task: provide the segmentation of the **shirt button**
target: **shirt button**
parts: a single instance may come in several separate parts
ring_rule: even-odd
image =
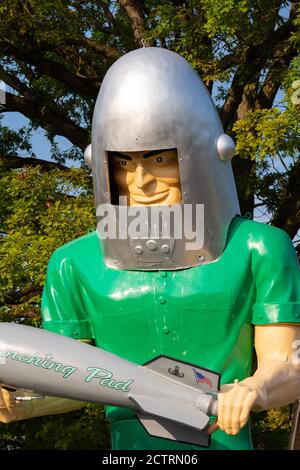
[[[164,271],[160,271],[159,275],[160,275],[161,278],[165,278],[167,275],[168,274]]]
[[[169,328],[166,326],[164,326],[162,331],[164,331],[162,332],[166,335],[169,334]]]
[[[158,298],[160,304],[165,304],[166,303],[166,299],[164,297],[160,296],[159,299]]]

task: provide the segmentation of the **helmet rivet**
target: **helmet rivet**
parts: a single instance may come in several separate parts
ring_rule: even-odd
[[[152,251],[157,249],[157,242],[154,240],[148,240],[146,243],[147,248]]]
[[[142,254],[143,252],[142,246],[138,245],[135,247],[135,253],[138,254]]]

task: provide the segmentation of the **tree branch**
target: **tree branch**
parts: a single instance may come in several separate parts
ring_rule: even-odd
[[[287,41],[283,44],[279,44],[277,49],[274,54],[274,60],[272,64],[269,69],[267,76],[259,91],[255,104],[255,109],[270,109],[272,106],[277,92],[281,85],[281,80],[280,71],[287,68],[290,64],[293,58],[296,57],[297,53],[296,49],[291,46]]]
[[[114,29],[114,34],[122,36],[127,43],[128,39],[126,33],[111,11],[110,12],[109,6],[106,0],[99,0],[99,2],[109,22],[113,25]],[[111,34],[110,31],[109,34]]]
[[[268,75],[260,91],[254,107],[271,107],[279,86],[279,79],[274,81],[274,77],[273,73],[276,69],[278,77],[278,69],[287,67],[290,63],[292,59],[297,53],[296,48],[293,47],[289,41],[291,33],[295,30],[294,20],[296,15],[295,8],[292,8],[288,21],[276,30],[272,29],[268,26],[269,33],[261,44],[258,44],[238,53],[226,56],[218,61],[218,70],[225,70],[230,66],[238,65],[238,68],[233,79],[224,104],[220,112],[220,116],[225,130],[229,125],[235,114],[242,99],[243,94],[241,91],[247,83],[251,83],[252,77],[263,69],[268,60],[272,60],[272,65]],[[242,71],[244,66],[246,66],[246,70]],[[275,27],[275,18],[273,27]],[[273,80],[270,79],[273,74]]]
[[[268,26],[266,37],[263,42],[252,47],[252,53],[253,57],[257,57],[262,56],[264,60],[272,58],[274,49],[276,47],[283,41],[289,38],[290,34],[296,29],[294,22],[297,11],[296,3],[292,3],[289,19],[281,27],[274,31],[275,24],[273,22],[273,27]],[[220,58],[217,63],[217,70],[222,73],[232,67],[244,64],[247,64],[248,58],[248,53],[244,50],[239,50]]]
[[[84,150],[89,142],[89,132],[73,122],[61,112],[59,110],[58,106],[53,102],[44,104],[31,94],[30,98],[28,92],[26,97],[18,96],[6,92],[6,103],[0,106],[0,112],[10,112],[15,111],[19,112],[33,121],[39,120],[39,123],[47,130],[57,135],[62,135],[69,139],[73,144]]]
[[[7,303],[7,307],[12,311],[13,318],[35,318],[35,319],[40,317],[40,308],[36,307],[33,306],[26,311],[22,309],[20,313],[16,313],[17,309],[19,308],[22,303],[22,302],[14,304],[15,303]]]
[[[119,0],[120,5],[130,20],[135,40],[140,48],[143,43],[147,46],[151,46],[146,41],[144,35],[144,18],[142,8],[137,0]]]
[[[57,163],[48,161],[41,159],[29,157],[21,157],[16,155],[12,156],[7,156],[3,155],[5,156],[0,156],[0,172],[2,172],[14,169],[19,169],[28,166],[34,167],[39,166],[44,170],[47,171],[57,168],[61,170],[68,170],[67,166]]]
[[[76,44],[79,45],[85,44],[88,47],[92,49],[98,53],[104,54],[107,58],[111,59],[117,59],[120,57],[120,53],[115,49],[111,48],[108,46],[104,44],[97,43],[97,42],[93,40],[88,38],[82,37],[78,42],[73,40],[72,41],[72,45]]]
[[[272,219],[271,224],[284,230],[289,234],[292,239],[296,236],[297,233],[300,228],[300,188],[299,184],[300,178],[300,158],[294,165],[291,170],[285,187],[285,195],[280,200],[277,210]]]
[[[228,128],[230,123],[233,119],[235,113],[242,99],[244,86],[241,79],[240,74],[237,72],[234,76],[229,90],[225,102],[219,112],[220,118],[222,122],[224,130]]]
[[[0,42],[0,47],[4,47],[6,44],[6,53],[12,56],[17,60],[36,66],[38,74],[41,75],[45,74],[69,86],[71,89],[76,91],[79,95],[95,99],[99,90],[100,84],[97,79],[90,79],[86,77],[83,77],[71,72],[62,63],[53,60],[47,59],[42,51],[32,47],[31,49],[28,45],[26,51],[22,48],[18,48],[11,44],[4,41]]]
[[[15,293],[11,296],[7,296],[5,300],[12,306],[20,305],[23,301],[24,302],[23,298],[25,297],[29,297],[29,298],[33,295],[41,294],[43,289],[40,287],[34,286],[30,286],[18,292],[13,292]]]
[[[6,71],[2,68],[0,66],[0,79],[13,89],[20,93],[24,95],[29,91],[28,87],[17,78],[17,77]]]

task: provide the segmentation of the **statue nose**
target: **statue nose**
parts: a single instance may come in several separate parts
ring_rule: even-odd
[[[142,189],[152,178],[150,174],[146,171],[142,165],[138,165],[136,169],[135,178],[135,185],[140,189]]]

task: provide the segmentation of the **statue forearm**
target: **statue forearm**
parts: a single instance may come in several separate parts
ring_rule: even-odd
[[[241,382],[241,385],[246,385],[249,389],[257,391],[258,394],[254,404],[253,410],[262,410],[284,406],[294,401],[300,397],[300,365],[288,360],[288,356],[278,356],[274,355],[269,357],[261,363],[253,376],[248,378]]]
[[[54,397],[46,397],[42,400],[35,400],[31,402],[30,416],[21,418],[22,419],[32,418],[42,416],[65,413],[71,411],[84,407],[87,404],[85,403],[69,399],[60,398]]]
[[[86,405],[85,403],[73,400],[54,397],[46,397],[43,399],[38,400],[22,401],[16,402],[15,400],[16,396],[25,396],[30,394],[22,392],[18,390],[14,392],[10,392],[2,388],[0,389],[0,422],[7,423],[24,420],[37,417],[68,412],[78,409]]]
[[[64,413],[85,407],[86,403],[74,400],[55,397],[48,397],[38,400],[21,401],[17,402],[15,400],[17,396],[30,396],[30,394],[19,390],[15,391],[0,387],[0,423],[8,423],[43,416]],[[88,339],[81,339],[80,342],[90,344],[93,342]]]
[[[218,400],[218,427],[229,434],[236,434],[247,423],[249,415],[252,409],[257,411],[284,406],[298,399],[300,395],[300,358],[294,347],[300,339],[300,330],[298,324],[277,324],[273,325],[263,325],[255,327],[255,345],[258,361],[258,367],[254,375],[239,382],[236,380],[234,384],[223,385]]]

